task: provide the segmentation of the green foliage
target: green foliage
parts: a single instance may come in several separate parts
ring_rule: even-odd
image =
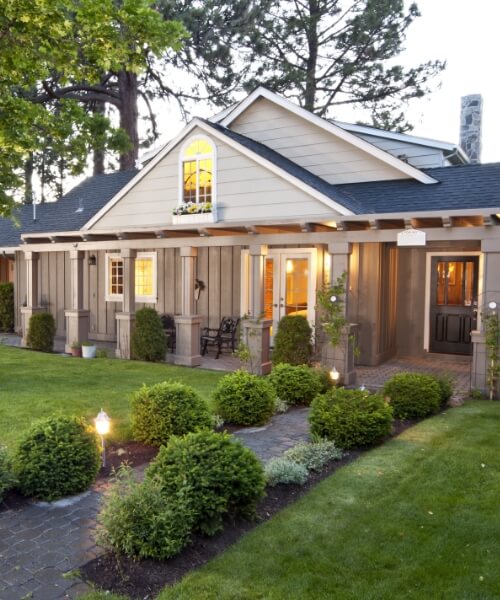
[[[54,318],[51,313],[38,313],[31,316],[27,336],[27,346],[34,350],[45,352],[52,352],[53,348],[55,332],[56,328]]]
[[[309,323],[305,317],[300,316],[285,316],[279,321],[276,335],[274,339],[274,347],[272,357],[273,364],[286,363],[293,365],[301,365],[310,363],[312,355],[312,348],[311,339],[312,331]]]
[[[293,460],[285,457],[274,457],[265,464],[265,475],[268,485],[273,486],[280,484],[291,484],[302,485],[308,480],[308,470],[304,465],[300,464]]]
[[[98,518],[101,528],[98,535],[98,543],[121,554],[135,558],[167,559],[177,554],[189,542],[193,519],[187,496],[187,488],[182,488],[175,496],[165,497],[159,480],[147,478],[143,483],[134,482],[132,468],[122,466],[117,473],[111,488],[104,498],[104,503]]]
[[[317,302],[317,309],[319,309],[320,324],[327,337],[329,342],[333,348],[337,347],[340,343],[343,329],[347,322],[345,315],[345,298],[347,275],[345,271],[336,281],[332,286],[325,287],[317,292],[316,298]]]
[[[496,399],[498,392],[498,383],[500,376],[500,362],[499,358],[500,344],[500,321],[497,312],[493,311],[483,316],[485,335],[485,343],[487,351],[487,382],[490,400]]]
[[[163,329],[161,319],[156,310],[150,307],[145,307],[137,310],[134,330],[132,335],[131,344],[132,354],[135,359],[153,362],[157,362],[164,361],[167,349],[167,339]]]
[[[83,420],[75,417],[64,417],[60,416],[41,419],[35,422],[21,440],[14,458],[14,472],[18,479],[20,491],[27,496],[49,501],[64,496],[84,491],[94,480],[100,467],[100,452],[94,432]]]
[[[7,282],[3,283],[0,283],[0,331],[7,332],[13,331],[14,327],[14,286],[12,282]]]
[[[330,369],[320,366],[313,369],[319,381],[320,385],[320,393],[325,393],[333,387],[333,382],[330,375]]]
[[[218,383],[213,396],[217,411],[226,422],[242,425],[260,425],[266,423],[274,413],[276,395],[270,383],[261,377],[254,375],[242,370],[239,370],[223,377]]]
[[[329,461],[341,459],[343,455],[342,451],[337,448],[335,442],[327,440],[320,440],[320,441],[309,443],[300,443],[286,451],[284,457],[297,463],[304,466],[309,471],[320,471]]]
[[[309,405],[314,398],[321,390],[321,383],[314,369],[304,365],[296,366],[282,363],[273,367],[269,380],[273,386],[278,397],[290,405]]]
[[[384,396],[388,397],[390,403],[393,408],[395,418],[402,419],[415,419],[425,417],[437,412],[441,405],[442,399],[442,392],[439,384],[433,376],[417,373],[400,373],[395,375],[385,383],[383,390]]]
[[[193,528],[211,536],[222,528],[223,520],[227,515],[249,517],[254,515],[257,503],[263,495],[265,483],[262,465],[253,452],[244,446],[234,437],[224,433],[199,432],[171,438],[167,446],[162,446],[158,455],[146,471],[146,479],[155,479],[160,482],[163,494],[169,498],[184,494],[189,509],[194,516]]]
[[[435,381],[437,382],[440,388],[441,396],[441,402],[444,404],[449,401],[453,394],[454,384],[454,379],[450,376],[434,376]]]
[[[361,390],[350,390],[342,388],[334,388],[325,394],[317,396],[312,403],[309,418],[312,434],[333,441],[339,448],[346,449],[373,445],[391,433],[392,425],[392,409],[380,395],[373,395]]]
[[[12,463],[9,455],[6,449],[2,446],[0,446],[0,501],[1,501],[6,491],[10,489],[16,484],[16,479],[13,473]]]
[[[97,348],[96,353],[96,358],[103,359],[109,358],[108,357],[108,352],[106,348]]]
[[[134,439],[156,446],[166,444],[172,435],[182,435],[186,433],[210,428],[212,424],[212,418],[206,403],[194,389],[184,384],[171,381],[148,386],[144,385],[134,396],[132,400],[132,427]]]

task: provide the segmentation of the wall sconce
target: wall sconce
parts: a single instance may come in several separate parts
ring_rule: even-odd
[[[91,266],[96,266],[97,259],[96,261],[96,256],[92,254],[92,255],[89,256],[88,261],[88,265]]]

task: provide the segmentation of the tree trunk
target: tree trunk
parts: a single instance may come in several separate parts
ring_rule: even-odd
[[[24,164],[24,185],[25,187],[23,204],[33,204],[33,180],[34,166],[33,153],[30,153]]]
[[[120,116],[120,127],[125,130],[129,138],[131,144],[131,148],[120,155],[120,171],[134,170],[138,156],[139,143],[138,130],[138,90],[137,77],[134,73],[122,71],[118,75],[119,92],[121,101]]]
[[[307,36],[308,53],[306,69],[306,76],[304,100],[304,108],[309,111],[313,112],[315,107],[316,89],[317,85],[316,78],[316,74],[318,55],[318,25],[320,17],[320,9],[317,0],[309,0],[309,12],[310,16],[306,34]]]
[[[98,148],[93,151],[93,175],[97,175],[104,174],[105,170],[105,162],[104,164],[105,157],[105,153],[102,148]],[[93,111],[96,114],[105,115],[105,102],[96,102]]]

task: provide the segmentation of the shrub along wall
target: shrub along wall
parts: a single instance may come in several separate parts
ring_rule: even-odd
[[[0,331],[5,332],[11,332],[14,328],[14,288],[13,283],[9,282],[5,283],[0,283]]]

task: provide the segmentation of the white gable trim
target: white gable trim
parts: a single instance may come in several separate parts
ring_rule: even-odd
[[[92,227],[113,207],[141,180],[176,146],[182,141],[197,127],[201,129],[211,138],[215,138],[237,150],[265,168],[321,202],[342,216],[351,216],[355,214],[341,204],[331,199],[299,179],[291,175],[271,162],[237,142],[203,121],[195,118],[174,138],[134,177],[102,208],[86,223],[82,226],[81,230],[86,230]]]
[[[304,119],[365,152],[387,164],[399,171],[420,182],[426,184],[438,183],[435,179],[422,172],[416,168],[390,154],[339,126],[316,115],[266,89],[259,87],[237,106],[233,111],[220,121],[221,126],[229,127],[232,122],[260,97],[264,98]]]

